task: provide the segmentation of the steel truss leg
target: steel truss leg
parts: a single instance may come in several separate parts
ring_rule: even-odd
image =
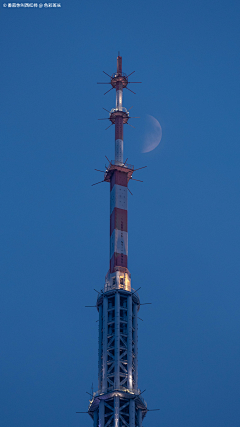
[[[102,365],[102,349],[103,341],[102,343],[103,333],[102,335],[103,321],[102,317],[103,315],[103,307],[104,306],[100,305],[99,310],[99,343],[98,366],[98,389],[99,391],[102,387],[102,370],[103,372]]]
[[[107,390],[107,341],[108,315],[108,298],[106,297],[104,297],[103,302],[103,344],[102,342],[103,348],[103,361],[102,384],[102,388],[103,392],[106,392]]]
[[[137,414],[138,423],[138,427],[142,427],[142,410],[140,409],[138,409]]]
[[[127,347],[127,359],[128,379],[127,383],[128,385],[128,389],[132,390],[133,386],[132,381],[132,297],[130,294],[127,299],[127,310],[128,324],[127,329],[128,327]]]
[[[104,427],[105,423],[105,419],[104,416],[105,418],[104,404],[104,400],[101,400],[99,404],[99,427]]]
[[[119,398],[120,397],[116,396],[114,398],[114,427],[119,427]]]
[[[119,363],[120,355],[120,305],[120,297],[119,292],[116,292],[115,297],[115,389],[119,389],[120,383],[119,373],[120,369]]]
[[[98,416],[97,418],[98,414],[98,410],[95,410],[94,415],[94,424],[93,422],[94,427],[98,427],[97,424],[97,420]]]
[[[129,403],[129,427],[135,427],[135,403],[134,399],[131,399]]]

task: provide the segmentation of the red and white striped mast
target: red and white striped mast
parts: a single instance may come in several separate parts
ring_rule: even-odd
[[[111,83],[112,89],[116,88],[116,107],[109,112],[109,119],[115,127],[115,160],[110,162],[104,177],[104,181],[110,182],[110,275],[116,271],[125,272],[125,281],[130,284],[130,276],[127,269],[128,247],[128,229],[127,220],[128,198],[128,183],[134,171],[134,167],[123,162],[123,125],[128,123],[129,118],[129,113],[127,109],[123,107],[122,103],[123,97],[123,90],[129,84],[127,75],[122,72],[122,57],[118,54],[117,61],[117,72],[111,76]],[[119,276],[117,272],[117,278]]]
[[[129,115],[127,109],[122,106],[123,92],[123,88],[127,86],[128,81],[127,76],[122,73],[122,56],[117,56],[117,73],[113,74],[111,80],[112,87],[116,89],[116,107],[110,111],[110,120],[115,126],[115,161],[110,163],[108,170],[105,175],[105,181],[110,181],[110,274],[120,271],[125,272],[125,279],[130,284],[129,275],[127,269],[128,245],[127,208],[128,210],[128,180],[132,178],[133,168],[123,163],[123,124],[128,123]],[[117,283],[119,274],[117,273],[116,277]]]

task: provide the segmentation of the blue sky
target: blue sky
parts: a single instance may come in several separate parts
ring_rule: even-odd
[[[102,288],[109,261],[109,184],[90,187],[103,176],[94,170],[104,168],[106,156],[114,157],[114,128],[105,131],[105,123],[96,119],[107,116],[102,107],[109,109],[115,105],[115,92],[103,96],[105,87],[95,83],[109,80],[102,72],[113,73],[116,69],[116,58],[119,50],[123,58],[123,69],[127,74],[135,69],[134,80],[143,82],[135,87],[137,95],[124,91],[124,105],[140,118],[124,128],[124,154],[135,167],[149,166],[135,174],[144,183],[130,182],[129,209],[129,268],[134,289],[140,288],[141,302],[153,302],[141,308],[139,326],[139,384],[150,409],[161,408],[158,412],[149,412],[143,427],[238,427],[240,418],[239,393],[240,266],[239,137],[240,90],[239,83],[240,4],[236,1],[140,1],[123,2],[67,0],[61,3],[62,7],[45,9],[5,8],[0,8],[1,56],[1,139],[0,172],[1,198],[0,224],[1,342],[1,426],[6,427],[92,426],[89,415],[74,412],[87,410],[91,383],[97,390],[97,311],[84,305],[95,305],[97,293],[93,290]],[[144,118],[149,113],[161,123],[163,134],[161,144],[151,153],[141,153]]]

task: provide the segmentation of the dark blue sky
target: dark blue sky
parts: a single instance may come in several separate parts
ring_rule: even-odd
[[[108,269],[109,251],[109,184],[90,187],[103,176],[94,170],[104,168],[105,156],[114,157],[114,128],[104,131],[106,123],[96,119],[107,116],[102,108],[113,108],[115,101],[114,91],[103,97],[105,86],[96,85],[96,81],[109,81],[102,71],[115,72],[118,50],[123,58],[123,70],[128,73],[136,69],[133,79],[144,83],[135,86],[137,95],[124,91],[124,107],[135,106],[131,111],[142,118],[134,121],[135,129],[124,126],[124,154],[135,167],[149,166],[135,175],[145,183],[132,182],[130,186],[133,196],[129,195],[129,264],[133,287],[140,290],[141,302],[153,302],[141,308],[139,315],[144,321],[139,321],[139,385],[150,408],[162,410],[148,413],[143,427],[240,427],[239,387],[240,272],[239,129],[240,96],[239,75],[240,1],[188,0],[111,2],[67,0],[57,9],[13,9],[1,7],[1,68],[1,125],[0,174],[1,196],[0,226],[1,340],[1,427],[92,427],[90,416],[74,414],[87,409],[91,383],[97,390],[97,311],[84,305],[94,305],[96,300],[94,288],[101,289]],[[163,131],[162,143],[153,151],[143,155],[140,150],[145,114],[153,115],[161,124]]]

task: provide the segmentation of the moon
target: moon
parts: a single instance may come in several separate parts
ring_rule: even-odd
[[[160,124],[157,119],[150,115],[147,115],[146,119],[142,149],[142,153],[146,153],[151,151],[155,149],[159,144],[161,140],[162,136],[162,129]]]

